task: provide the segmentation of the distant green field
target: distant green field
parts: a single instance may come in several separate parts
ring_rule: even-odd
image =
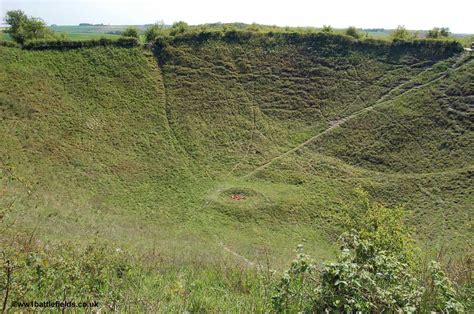
[[[68,39],[75,40],[86,40],[90,39],[109,38],[117,38],[121,36],[117,34],[97,33],[76,33],[58,32],[58,34],[63,35]]]
[[[117,38],[121,36],[117,34],[97,33],[81,33],[57,32],[58,35],[64,35],[66,39],[73,40],[86,40],[90,39],[109,38]],[[0,36],[0,40],[8,41],[12,40],[10,36],[7,34],[1,31]]]
[[[66,39],[73,40],[83,40],[105,38],[117,38],[121,35],[119,34],[128,26],[124,25],[115,25],[111,26],[51,26],[50,28],[58,35],[64,35]],[[3,32],[0,32],[0,40],[10,41],[11,37],[7,34]],[[144,27],[137,26],[139,29]]]
[[[93,26],[89,26],[67,25],[54,25],[50,27],[53,31],[61,33],[84,33],[105,34],[115,32],[122,32],[128,25],[113,25]]]

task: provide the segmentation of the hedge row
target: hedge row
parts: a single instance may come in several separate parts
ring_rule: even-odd
[[[63,50],[85,48],[103,46],[108,46],[123,47],[128,48],[135,47],[139,45],[138,39],[129,37],[124,37],[117,39],[110,39],[106,38],[87,40],[82,41],[60,40],[43,40],[27,42],[27,43],[23,45],[23,48],[29,50]]]
[[[371,39],[364,39],[358,40],[345,35],[319,32],[320,33],[277,32],[259,33],[248,31],[231,30],[226,32],[214,31],[190,32],[175,36],[159,37],[155,43],[156,52],[160,55],[165,56],[166,52],[164,50],[167,45],[178,45],[182,44],[195,45],[199,45],[208,41],[223,41],[229,43],[262,45],[268,47],[276,45],[302,45],[320,50],[321,53],[333,54],[345,54],[352,50],[363,50],[369,53],[375,53],[379,55],[384,55],[390,58],[399,58],[403,55],[410,54],[418,58],[431,59],[435,60],[448,57],[463,51],[463,47],[459,42],[451,40],[418,39],[409,41],[397,40],[392,41]]]
[[[464,51],[462,44],[456,41],[452,40],[447,40],[423,39],[418,40],[408,41],[397,40],[393,41],[390,46],[389,54],[395,55],[404,53],[409,52],[416,56],[421,57],[433,59],[440,59],[449,57],[455,54],[460,53]]]
[[[0,46],[11,47],[18,47],[20,46],[16,43],[11,41],[8,41],[0,40]]]

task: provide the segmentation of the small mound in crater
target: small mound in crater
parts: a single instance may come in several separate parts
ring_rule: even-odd
[[[269,201],[267,199],[264,194],[249,187],[235,186],[233,187],[229,187],[222,189],[216,190],[216,192],[211,199],[212,205],[217,211],[240,221],[248,221],[255,220],[263,214],[268,206]]]
[[[258,195],[258,193],[252,189],[246,188],[237,187],[233,187],[225,190],[221,192],[221,195],[225,198],[229,199],[233,201],[242,201],[250,199]]]

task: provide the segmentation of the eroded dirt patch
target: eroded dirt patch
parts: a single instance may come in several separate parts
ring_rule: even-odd
[[[235,201],[241,201],[246,199],[246,198],[245,194],[241,193],[236,193],[238,194],[233,194],[231,195],[231,199]]]

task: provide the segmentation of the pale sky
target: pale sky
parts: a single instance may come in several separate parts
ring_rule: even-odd
[[[40,17],[49,24],[68,25],[75,25],[83,22],[122,25],[132,25],[147,24],[162,20],[167,24],[182,20],[190,24],[197,24],[217,22],[237,22],[266,24],[284,26],[315,26],[330,25],[336,28],[344,28],[351,25],[362,28],[394,28],[401,24],[410,29],[430,29],[434,27],[449,27],[453,33],[474,33],[474,0],[452,0],[448,1],[430,0],[399,0],[387,1],[365,0],[354,1],[346,0],[272,0],[235,0],[229,1],[201,0],[60,0],[0,0],[0,12],[3,17],[7,10],[22,9],[29,15]]]

